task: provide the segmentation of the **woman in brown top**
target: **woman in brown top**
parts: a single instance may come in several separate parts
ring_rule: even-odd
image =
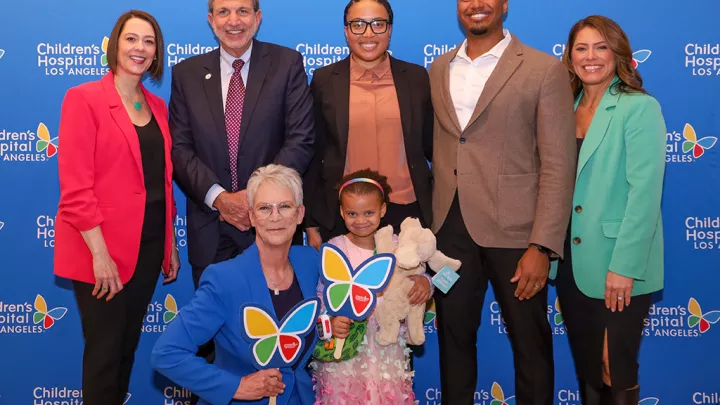
[[[382,225],[393,225],[397,234],[401,222],[408,217],[418,217],[424,226],[430,227],[432,176],[428,163],[431,159],[433,114],[430,93],[429,76],[423,67],[395,59],[387,51],[392,31],[393,11],[387,0],[351,0],[344,11],[344,32],[352,54],[343,60],[317,70],[311,83],[316,117],[316,135],[314,159],[304,179],[308,213],[306,220],[309,244],[317,248],[324,241],[347,232],[339,215],[338,184],[344,175],[363,169],[373,169],[388,177],[391,190],[387,211]]]

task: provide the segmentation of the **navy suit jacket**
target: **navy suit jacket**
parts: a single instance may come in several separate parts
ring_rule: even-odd
[[[220,225],[219,213],[206,206],[203,200],[214,183],[231,191],[231,177],[221,82],[220,49],[193,57],[173,66],[171,96],[169,105],[170,129],[173,140],[172,155],[175,180],[187,197],[188,235],[189,262],[194,266],[205,267],[213,262],[218,246],[221,232],[232,238],[243,249],[255,242],[251,232],[242,232],[227,224]],[[272,163],[281,164],[295,169],[302,175],[306,170],[313,155],[314,131],[313,102],[301,54],[293,49],[254,40],[241,124],[237,167],[240,191],[246,188],[248,178],[257,168]]]
[[[253,244],[241,254],[230,260],[209,266],[203,273],[199,287],[190,303],[180,309],[177,316],[168,326],[157,342],[152,352],[151,361],[153,367],[179,385],[201,397],[200,404],[268,404],[268,397],[258,401],[238,401],[232,400],[242,378],[257,371],[252,364],[252,345],[243,339],[241,334],[242,322],[240,307],[247,303],[257,304],[271,311],[275,317],[272,301],[260,263],[257,246]],[[291,368],[281,368],[282,380],[286,387],[283,394],[277,397],[277,405],[312,405],[315,400],[312,379],[307,364],[317,340],[317,334],[313,328],[313,345],[305,351],[294,373]],[[320,255],[313,247],[291,246],[289,257],[302,291],[304,298],[317,297],[316,291],[320,270]],[[208,364],[204,358],[195,356],[199,346],[212,339],[214,340],[216,357],[213,364]]]

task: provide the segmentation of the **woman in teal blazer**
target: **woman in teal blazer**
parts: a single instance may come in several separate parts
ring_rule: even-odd
[[[283,166],[271,165],[259,169],[250,177],[247,188],[251,223],[256,231],[256,242],[241,254],[230,260],[212,265],[204,272],[195,295],[189,304],[183,307],[158,340],[152,352],[151,364],[161,373],[201,398],[199,404],[227,405],[232,404],[268,404],[270,397],[276,397],[277,405],[312,405],[315,400],[312,380],[307,364],[317,340],[315,327],[319,309],[319,299],[316,312],[307,314],[305,321],[311,320],[311,333],[298,333],[300,347],[294,354],[298,360],[290,366],[257,370],[253,344],[244,329],[245,312],[242,306],[249,304],[262,308],[272,317],[278,326],[283,318],[297,304],[311,298],[317,300],[316,293],[320,270],[320,254],[312,247],[290,246],[297,226],[303,220],[302,185],[298,172]],[[199,346],[213,338],[216,349],[213,365],[196,355]],[[272,359],[296,344],[285,337],[300,330],[295,328],[291,331],[283,329],[282,345],[270,355]],[[266,321],[259,330],[265,335],[271,327]]]
[[[659,103],[643,90],[641,77],[634,66],[629,41],[620,26],[605,17],[591,16],[577,23],[571,30],[564,61],[570,70],[575,93],[576,133],[579,151],[571,220],[564,258],[557,267],[557,291],[585,404],[638,404],[638,356],[644,319],[649,311],[652,293],[663,289],[663,238],[661,206],[665,161],[666,128]]]

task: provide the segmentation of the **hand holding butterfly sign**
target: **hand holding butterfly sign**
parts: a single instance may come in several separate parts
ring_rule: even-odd
[[[300,302],[287,313],[281,322],[277,322],[270,312],[254,304],[246,304],[241,309],[243,327],[241,332],[244,339],[252,344],[253,362],[256,368],[261,371],[243,378],[235,396],[250,396],[254,398],[235,398],[238,399],[257,399],[269,396],[271,405],[276,404],[276,395],[282,395],[285,386],[282,382],[282,375],[279,369],[292,367],[300,356],[304,342],[304,337],[314,330],[315,322],[319,315],[320,301],[316,296]]]
[[[357,269],[353,269],[349,261],[341,250],[330,244],[322,244],[321,250],[323,294],[328,314],[335,317],[340,316],[356,321],[362,321],[370,315],[377,301],[377,293],[384,290],[391,278],[395,265],[395,256],[391,254],[378,254],[363,262]],[[334,355],[335,359],[341,359],[345,338],[337,338]]]

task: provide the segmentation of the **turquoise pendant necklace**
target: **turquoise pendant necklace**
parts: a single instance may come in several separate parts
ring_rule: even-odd
[[[142,105],[143,105],[142,101],[134,101],[133,103],[132,101],[133,108],[137,111],[141,111],[142,109]],[[130,99],[130,97],[129,97],[122,92],[116,84],[116,89],[120,95],[124,97],[125,99],[129,101]]]

